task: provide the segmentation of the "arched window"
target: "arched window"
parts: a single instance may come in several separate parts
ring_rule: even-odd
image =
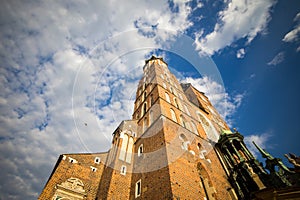
[[[173,93],[176,97],[177,95],[177,94],[176,90],[173,90]]]
[[[145,116],[143,124],[144,126],[144,132],[147,130],[148,126],[148,122],[146,117]]]
[[[178,103],[176,98],[174,97],[173,99],[175,107],[179,108]]]
[[[147,103],[144,103],[143,108],[143,113],[144,115],[147,111]]]
[[[127,163],[131,163],[131,159],[132,155],[133,145],[134,141],[132,137],[129,138],[129,139],[127,151],[126,160]]]
[[[143,153],[143,144],[141,144],[138,148],[138,157],[140,157]]]
[[[119,159],[124,161],[125,160],[126,148],[127,150],[128,137],[125,133],[123,136],[123,139],[122,144],[119,156]]]
[[[183,99],[183,98],[181,94],[179,92],[179,97],[182,101]]]
[[[150,100],[150,105],[152,106],[154,103],[153,93],[152,95],[151,93]]]
[[[174,93],[172,86],[171,88],[170,86],[170,90],[173,95]]]
[[[167,87],[165,83],[163,83],[163,86],[166,90]]]
[[[186,113],[190,116],[190,113],[186,105],[184,105],[184,109]]]
[[[171,115],[173,121],[177,122],[176,114],[175,113],[173,109],[170,109]]]
[[[144,102],[146,99],[147,93],[145,91],[144,94]]]
[[[181,114],[180,117],[180,122],[183,127],[186,127],[186,123],[184,118]]]
[[[196,124],[192,121],[191,123],[192,127],[192,131],[196,134],[199,135]]]
[[[149,114],[149,124],[150,126],[153,122],[153,111],[151,110]]]
[[[171,103],[170,98],[168,94],[169,93],[165,93],[166,101],[170,103]]]
[[[198,112],[197,113],[198,117],[201,124],[205,132],[207,137],[211,140],[215,142],[217,142],[219,137],[219,135],[216,130],[213,126],[209,119],[205,117],[202,113]]]

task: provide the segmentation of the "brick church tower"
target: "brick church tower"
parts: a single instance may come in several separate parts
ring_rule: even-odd
[[[39,199],[99,199],[205,199],[209,200],[224,199],[238,199],[238,184],[232,184],[233,176],[231,170],[232,166],[236,161],[221,149],[225,146],[214,147],[223,133],[232,133],[227,125],[204,94],[196,89],[190,84],[180,84],[176,78],[169,70],[166,63],[163,59],[152,56],[145,64],[143,68],[144,74],[138,85],[132,120],[124,120],[113,133],[112,147],[108,152],[100,153],[76,154],[64,154],[59,157],[54,169],[41,194]],[[265,187],[259,177],[253,175],[252,183],[257,189]],[[253,157],[245,146],[238,146],[244,150],[246,155],[235,153],[239,156],[245,156],[249,159]],[[264,171],[257,168],[257,173],[264,173]]]

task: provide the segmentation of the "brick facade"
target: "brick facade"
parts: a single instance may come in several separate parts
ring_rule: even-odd
[[[214,148],[214,142],[216,142],[221,130],[229,129],[225,123],[204,94],[198,91],[190,84],[181,85],[173,74],[168,70],[167,65],[161,58],[153,57],[145,62],[144,75],[138,85],[132,120],[123,121],[113,134],[112,148],[107,153],[93,154],[67,154],[61,155],[39,199],[58,199],[64,195],[74,195],[68,199],[194,199],[236,199],[236,196],[230,184],[219,153]],[[69,180],[70,188],[64,188],[59,185]],[[95,158],[100,158],[100,163],[95,163]]]

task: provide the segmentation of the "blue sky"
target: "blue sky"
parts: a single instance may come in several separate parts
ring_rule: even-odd
[[[111,134],[121,121],[131,118],[137,83],[142,76],[142,67],[145,61],[153,52],[164,57],[173,72],[181,81],[190,82],[200,90],[205,92],[228,123],[245,135],[245,140],[249,143],[254,140],[274,155],[285,160],[282,154],[290,152],[300,154],[298,142],[300,104],[299,56],[300,48],[300,2],[296,0],[283,1],[263,0],[237,0],[211,1],[151,1],[105,2],[97,1],[64,3],[59,1],[43,2],[4,1],[0,9],[0,80],[1,84],[0,105],[1,112],[0,123],[0,162],[1,168],[0,199],[32,199],[37,197],[46,182],[59,155],[63,153],[78,152],[99,152],[108,150],[110,146]],[[256,153],[252,146],[248,146]]]

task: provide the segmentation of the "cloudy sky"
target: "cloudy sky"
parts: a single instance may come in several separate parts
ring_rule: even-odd
[[[2,1],[0,9],[0,85],[1,89],[0,98],[0,167],[0,199],[33,199],[37,197],[47,180],[58,157],[61,153],[106,151],[110,146],[111,134],[122,120],[131,118],[137,83],[141,77],[144,61],[152,54],[164,56],[172,71],[181,81],[193,83],[196,87],[207,94],[216,107],[232,128],[237,127],[249,143],[254,140],[276,156],[283,158],[284,153],[293,152],[300,155],[299,143],[300,83],[300,63],[299,59],[300,47],[300,4],[298,0],[281,1],[267,0],[181,1],[101,1],[97,0],[65,2],[59,1],[17,1]]]

